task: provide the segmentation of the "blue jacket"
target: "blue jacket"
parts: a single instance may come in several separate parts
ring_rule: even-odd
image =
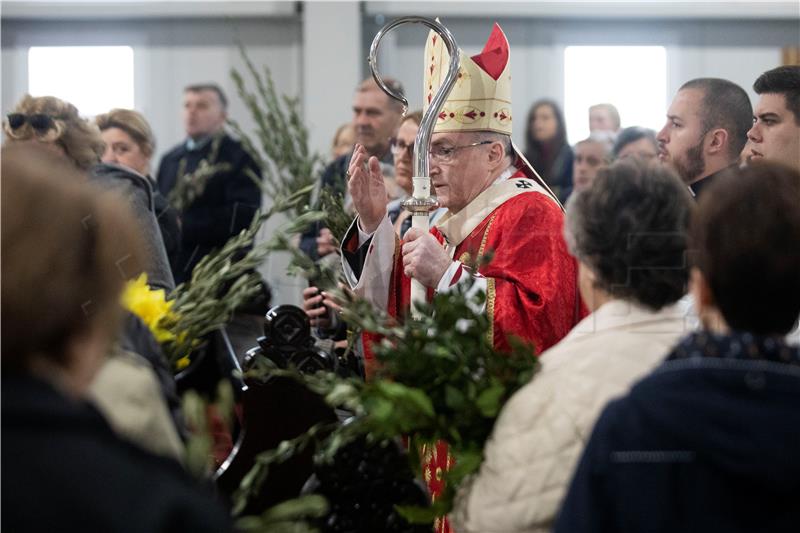
[[[776,338],[758,338],[745,333],[722,337],[698,332],[684,339],[660,367],[632,388],[628,395],[610,403],[599,419],[579,465],[556,524],[556,533],[603,532],[800,532],[800,351]]]

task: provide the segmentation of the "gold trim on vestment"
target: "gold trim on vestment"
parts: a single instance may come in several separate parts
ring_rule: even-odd
[[[482,261],[485,250],[486,243],[488,238],[489,231],[493,222],[496,217],[496,211],[491,216],[488,222],[483,235],[476,260],[477,261]]]
[[[495,300],[496,296],[495,287],[495,278],[486,278],[487,282],[486,304],[487,316],[489,323],[489,330],[487,334],[490,345],[494,347],[494,322]]]

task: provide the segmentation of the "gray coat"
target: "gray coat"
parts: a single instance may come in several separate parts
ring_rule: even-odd
[[[147,260],[146,269],[149,285],[153,287],[162,288],[169,292],[173,290],[175,285],[156,216],[153,199],[153,192],[149,179],[127,168],[111,164],[102,163],[93,167],[90,172],[90,179],[104,188],[120,193],[129,203],[139,223],[142,237],[146,246]]]

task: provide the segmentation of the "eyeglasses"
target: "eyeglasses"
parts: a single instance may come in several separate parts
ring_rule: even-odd
[[[486,140],[484,141],[478,142],[466,145],[450,147],[439,146],[435,146],[430,149],[429,154],[431,162],[442,164],[452,163],[455,155],[456,151],[464,149],[493,143],[495,141]]]
[[[407,144],[403,141],[395,139],[392,139],[390,143],[390,149],[395,158],[403,157],[402,156],[407,153],[409,157],[413,157],[413,152],[415,143]]]
[[[32,114],[12,113],[7,115],[7,121],[11,130],[16,130],[28,123],[38,135],[42,135],[55,127],[55,123],[53,117],[45,114]]]

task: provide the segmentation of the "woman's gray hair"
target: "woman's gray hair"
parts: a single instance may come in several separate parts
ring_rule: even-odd
[[[685,294],[688,277],[688,268],[686,263],[687,229],[693,202],[687,189],[675,173],[657,162],[647,163],[634,157],[616,163],[599,171],[596,179],[589,189],[572,195],[566,205],[565,236],[571,253],[595,273],[595,286],[615,297],[632,301],[655,310],[677,301]]]

